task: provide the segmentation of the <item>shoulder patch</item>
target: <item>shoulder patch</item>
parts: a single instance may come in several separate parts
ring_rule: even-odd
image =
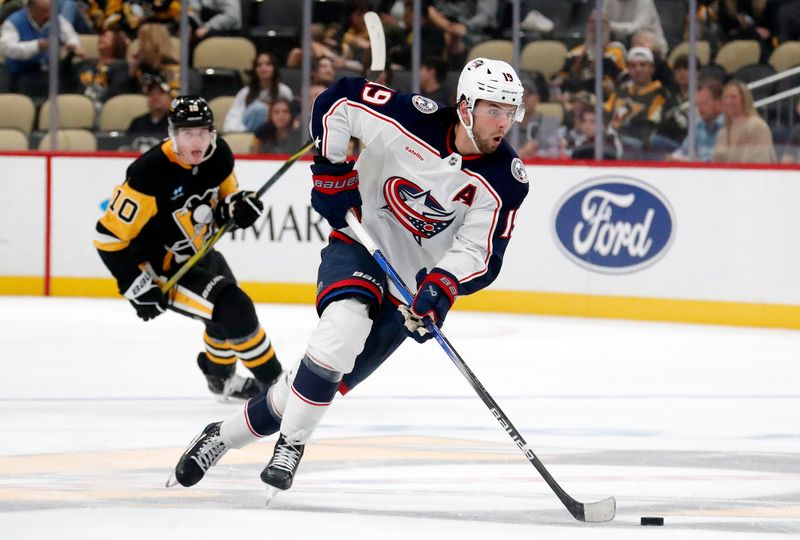
[[[515,179],[522,183],[527,183],[528,181],[527,173],[524,164],[520,158],[513,158],[511,165],[511,173]]]
[[[438,110],[438,104],[434,101],[430,99],[420,95],[414,95],[412,102],[416,109],[425,114],[432,114]]]

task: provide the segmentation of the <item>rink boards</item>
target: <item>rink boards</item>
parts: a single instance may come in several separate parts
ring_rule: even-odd
[[[479,310],[800,328],[800,255],[796,246],[800,222],[800,170],[794,168],[719,168],[606,162],[605,166],[541,163],[525,165],[531,191],[512,224],[512,240],[506,255],[503,272],[489,290],[459,300],[458,307]],[[114,154],[82,155],[42,154],[0,155],[0,281],[0,294],[47,294],[69,296],[115,296],[116,287],[92,246],[94,227],[115,185],[124,180],[125,169],[135,156]],[[218,245],[246,289],[259,301],[312,303],[320,248],[324,247],[329,229],[310,208],[308,162],[299,162],[265,194],[266,215],[253,230],[227,235]],[[283,162],[242,157],[235,168],[242,188],[257,189]]]

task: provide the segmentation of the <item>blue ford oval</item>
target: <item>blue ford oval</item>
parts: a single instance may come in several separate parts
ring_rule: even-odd
[[[571,260],[588,269],[608,273],[623,273],[637,271],[655,262],[666,253],[674,237],[675,225],[672,211],[666,198],[650,185],[633,178],[613,176],[592,179],[579,185],[567,194],[556,207],[554,221],[554,230],[559,246]]]

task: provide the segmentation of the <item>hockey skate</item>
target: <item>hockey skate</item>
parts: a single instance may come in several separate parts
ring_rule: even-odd
[[[273,457],[260,475],[262,481],[267,484],[272,488],[268,495],[267,505],[269,503],[277,490],[287,490],[292,486],[293,479],[304,451],[304,444],[292,444],[287,442],[283,434],[281,434],[275,446]]]
[[[179,484],[185,487],[193,486],[201,480],[209,469],[218,462],[228,449],[220,436],[220,422],[210,424],[196,437],[192,441],[181,457],[173,473],[167,481],[166,487],[172,487]]]
[[[224,402],[232,398],[246,400],[255,396],[266,387],[261,382],[253,378],[243,377],[234,372],[229,376],[225,377],[210,373],[208,367],[206,353],[200,353],[197,361],[200,368],[206,378],[209,391],[217,397],[219,401]]]

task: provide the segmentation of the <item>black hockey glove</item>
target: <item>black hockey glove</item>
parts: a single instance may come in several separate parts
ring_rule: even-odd
[[[426,268],[419,271],[416,277],[418,288],[414,301],[411,307],[403,305],[399,306],[398,311],[402,317],[402,322],[406,329],[407,334],[414,338],[417,342],[422,343],[434,336],[426,329],[423,321],[423,317],[429,317],[437,327],[441,327],[447,314],[459,292],[459,283],[450,273],[435,267],[431,272],[426,274]]]
[[[165,312],[167,305],[167,300],[157,285],[153,283],[151,275],[147,272],[143,271],[123,294],[129,300],[136,310],[137,316],[146,321],[154,318]]]
[[[333,164],[326,158],[322,156],[315,156],[313,165],[311,165],[313,184],[311,202],[313,209],[325,218],[332,227],[338,229],[347,227],[345,217],[349,209],[353,208],[360,219],[362,200],[358,189],[359,183],[358,173],[354,168],[355,162],[351,161],[339,164]]]
[[[250,227],[263,214],[264,208],[263,202],[255,196],[255,192],[249,191],[237,191],[227,196],[218,206],[218,224],[226,223],[231,217],[236,228],[244,229]]]

